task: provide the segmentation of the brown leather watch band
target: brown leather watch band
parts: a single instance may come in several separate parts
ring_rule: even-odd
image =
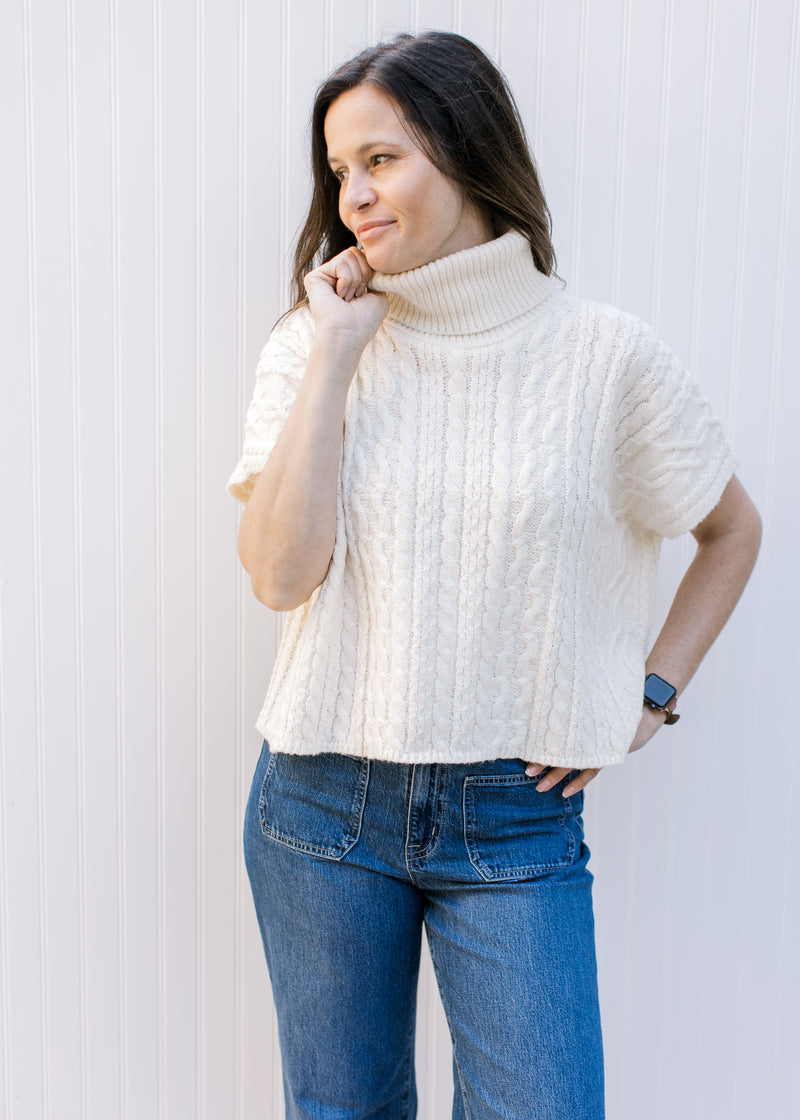
[[[680,719],[680,715],[673,711],[677,703],[677,693],[668,704],[662,710],[666,712],[667,716],[665,720],[665,724],[674,724]]]

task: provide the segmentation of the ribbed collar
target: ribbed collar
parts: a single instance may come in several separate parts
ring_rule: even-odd
[[[424,333],[453,336],[469,335],[493,329],[514,320],[544,300],[554,289],[553,281],[536,269],[528,241],[520,232],[510,231],[489,242],[436,260],[419,268],[396,274],[374,273],[369,288],[389,294],[388,317]]]

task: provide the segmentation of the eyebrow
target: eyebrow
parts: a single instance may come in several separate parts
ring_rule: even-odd
[[[356,152],[359,156],[364,154],[369,150],[377,147],[386,148],[401,147],[402,141],[391,141],[379,140],[367,142],[359,146]],[[327,161],[330,164],[344,162],[334,155],[328,154]]]

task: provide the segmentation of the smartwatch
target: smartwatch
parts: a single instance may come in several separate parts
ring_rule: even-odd
[[[677,689],[655,673],[651,673],[646,676],[644,688],[644,703],[654,710],[668,713],[665,724],[675,724],[680,717],[673,710],[677,702]]]

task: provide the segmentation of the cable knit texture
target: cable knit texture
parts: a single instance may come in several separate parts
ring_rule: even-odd
[[[717,418],[682,364],[641,320],[614,308],[573,297],[536,270],[526,239],[515,232],[400,275],[376,275],[370,286],[389,295],[389,313],[363,355],[349,393],[341,459],[336,542],[327,578],[302,607],[290,612],[258,727],[274,751],[307,754],[330,751],[400,762],[467,762],[508,756],[579,768],[622,762],[638,724],[661,538],[689,531],[714,508],[736,465]],[[241,459],[227,484],[233,496],[246,501],[296,397],[314,330],[309,310],[301,307],[278,325],[260,357]]]

